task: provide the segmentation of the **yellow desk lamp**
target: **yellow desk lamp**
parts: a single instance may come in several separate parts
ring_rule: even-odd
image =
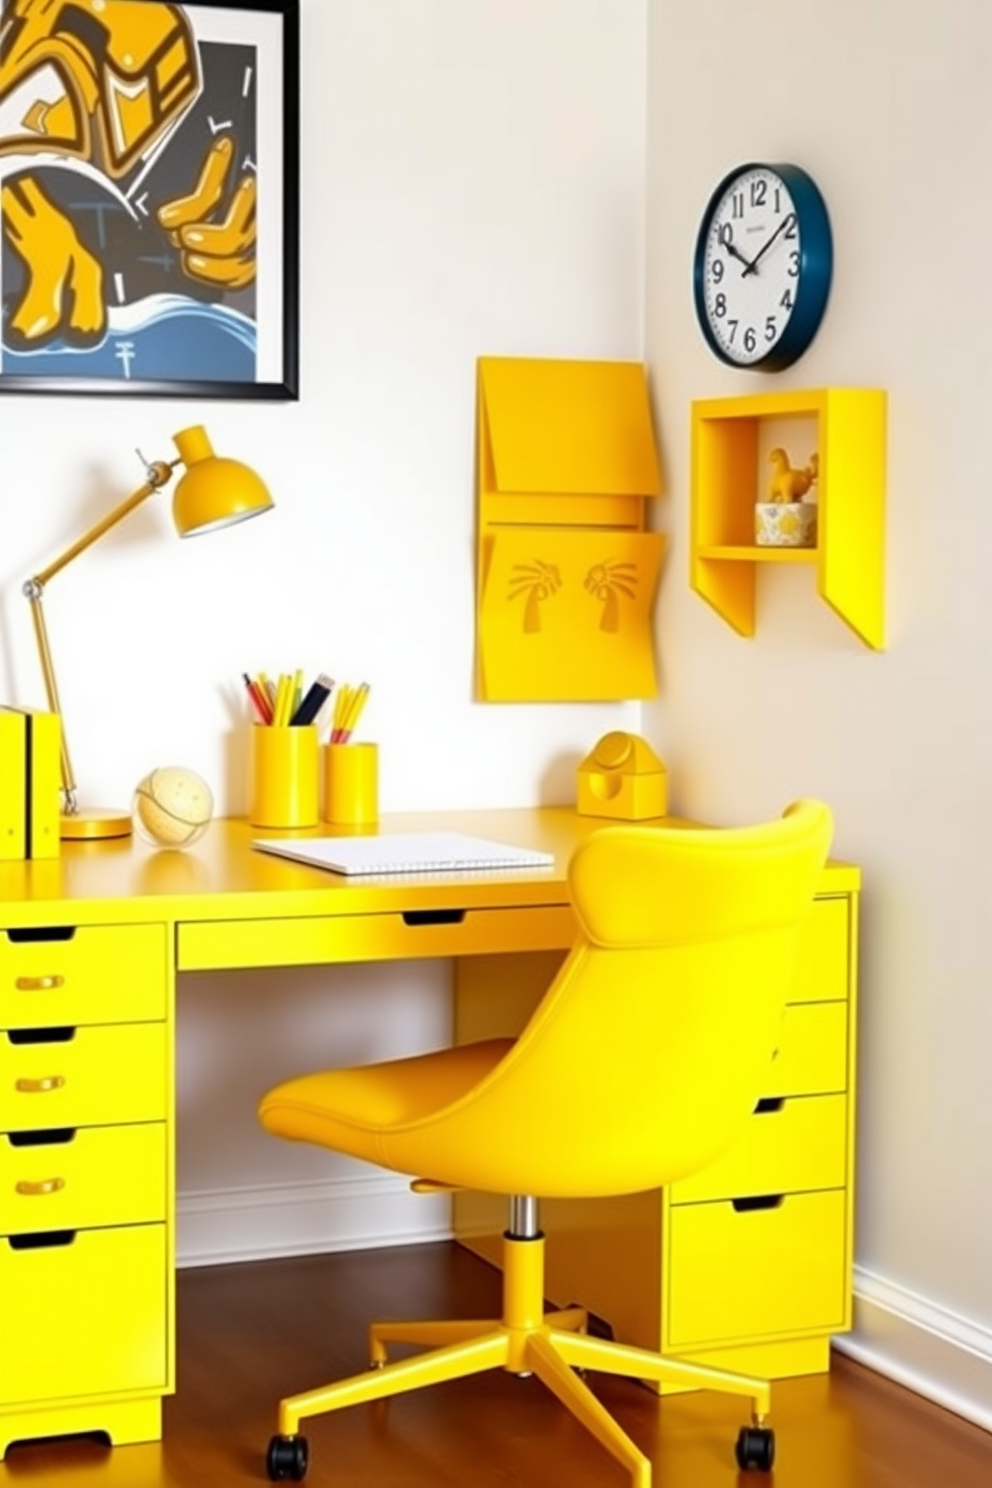
[[[62,716],[42,605],[44,590],[49,580],[167,483],[178,465],[186,467],[173,495],[173,521],[180,536],[186,537],[228,526],[269,509],[273,504],[270,493],[258,475],[242,462],[216,456],[203,426],[194,426],[173,435],[179,459],[147,464],[145,483],[90,529],[49,566],[24,584],[23,592],[30,602],[47,698],[51,711]],[[63,805],[60,834],[63,839],[96,839],[117,838],[129,835],[132,829],[130,813],[102,808],[79,809],[75,781],[62,718],[61,745],[61,770]]]

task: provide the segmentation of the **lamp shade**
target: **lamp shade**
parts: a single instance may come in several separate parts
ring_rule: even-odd
[[[176,433],[174,441],[186,470],[175,488],[173,499],[173,520],[179,535],[185,537],[217,529],[244,520],[272,507],[274,503],[266,485],[252,469],[239,461],[216,456],[203,426],[196,426]]]

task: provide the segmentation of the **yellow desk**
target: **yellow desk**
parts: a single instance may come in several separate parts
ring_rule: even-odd
[[[389,817],[382,830],[458,830],[553,851],[554,869],[352,881],[250,850],[253,832],[244,821],[216,821],[202,842],[186,853],[155,852],[136,841],[66,844],[60,860],[0,864],[0,1452],[18,1438],[102,1429],[118,1444],[160,1436],[162,1396],[174,1390],[174,989],[178,972],[446,956],[456,961],[455,1037],[475,1037],[494,1025],[514,1031],[570,943],[573,923],[565,881],[566,862],[579,838],[603,823],[560,808]],[[849,1324],[856,870],[835,864],[826,869],[793,1020],[797,1031],[782,1045],[781,1137],[737,1158],[706,1187],[636,1199],[643,1213],[590,1204],[580,1225],[564,1211],[562,1262],[548,1284],[612,1320],[619,1337],[648,1338],[662,1326],[664,1346],[717,1342],[735,1347],[767,1349],[770,1336],[794,1350],[779,1357],[780,1373],[825,1367],[826,1337]],[[731,1240],[706,1216],[724,1208],[715,1191],[746,1200],[760,1168],[789,1159],[789,1201],[764,1208],[736,1268],[739,1279],[764,1264],[761,1297],[701,1299],[693,1253],[708,1261]],[[783,1303],[778,1268],[784,1253],[813,1234],[823,1254],[812,1301],[797,1318],[795,1294],[804,1274],[793,1258]],[[456,1215],[456,1232],[484,1255],[498,1227],[464,1195]],[[624,1226],[620,1246],[637,1251],[639,1270],[616,1287],[618,1223]],[[793,1119],[813,1093],[821,1103],[816,1121]],[[831,1193],[829,1224],[815,1198]]]

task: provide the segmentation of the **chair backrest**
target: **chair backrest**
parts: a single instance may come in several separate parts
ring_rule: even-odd
[[[707,1165],[733,1142],[766,1086],[787,995],[795,973],[799,941],[828,851],[832,827],[830,811],[819,802],[803,800],[774,822],[738,830],[608,827],[596,832],[575,851],[568,876],[581,934],[522,1034],[498,1066],[465,1097],[433,1119],[465,1154],[465,1185],[499,1192],[574,1197],[635,1192],[660,1186]]]

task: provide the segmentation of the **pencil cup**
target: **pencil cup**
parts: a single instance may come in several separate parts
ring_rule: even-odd
[[[258,724],[251,728],[250,799],[249,815],[251,826],[272,828],[302,828],[318,824],[319,750],[317,725],[279,726]]]
[[[332,824],[357,826],[374,825],[378,819],[378,746],[374,743],[332,743],[326,747],[325,772],[324,820]]]

